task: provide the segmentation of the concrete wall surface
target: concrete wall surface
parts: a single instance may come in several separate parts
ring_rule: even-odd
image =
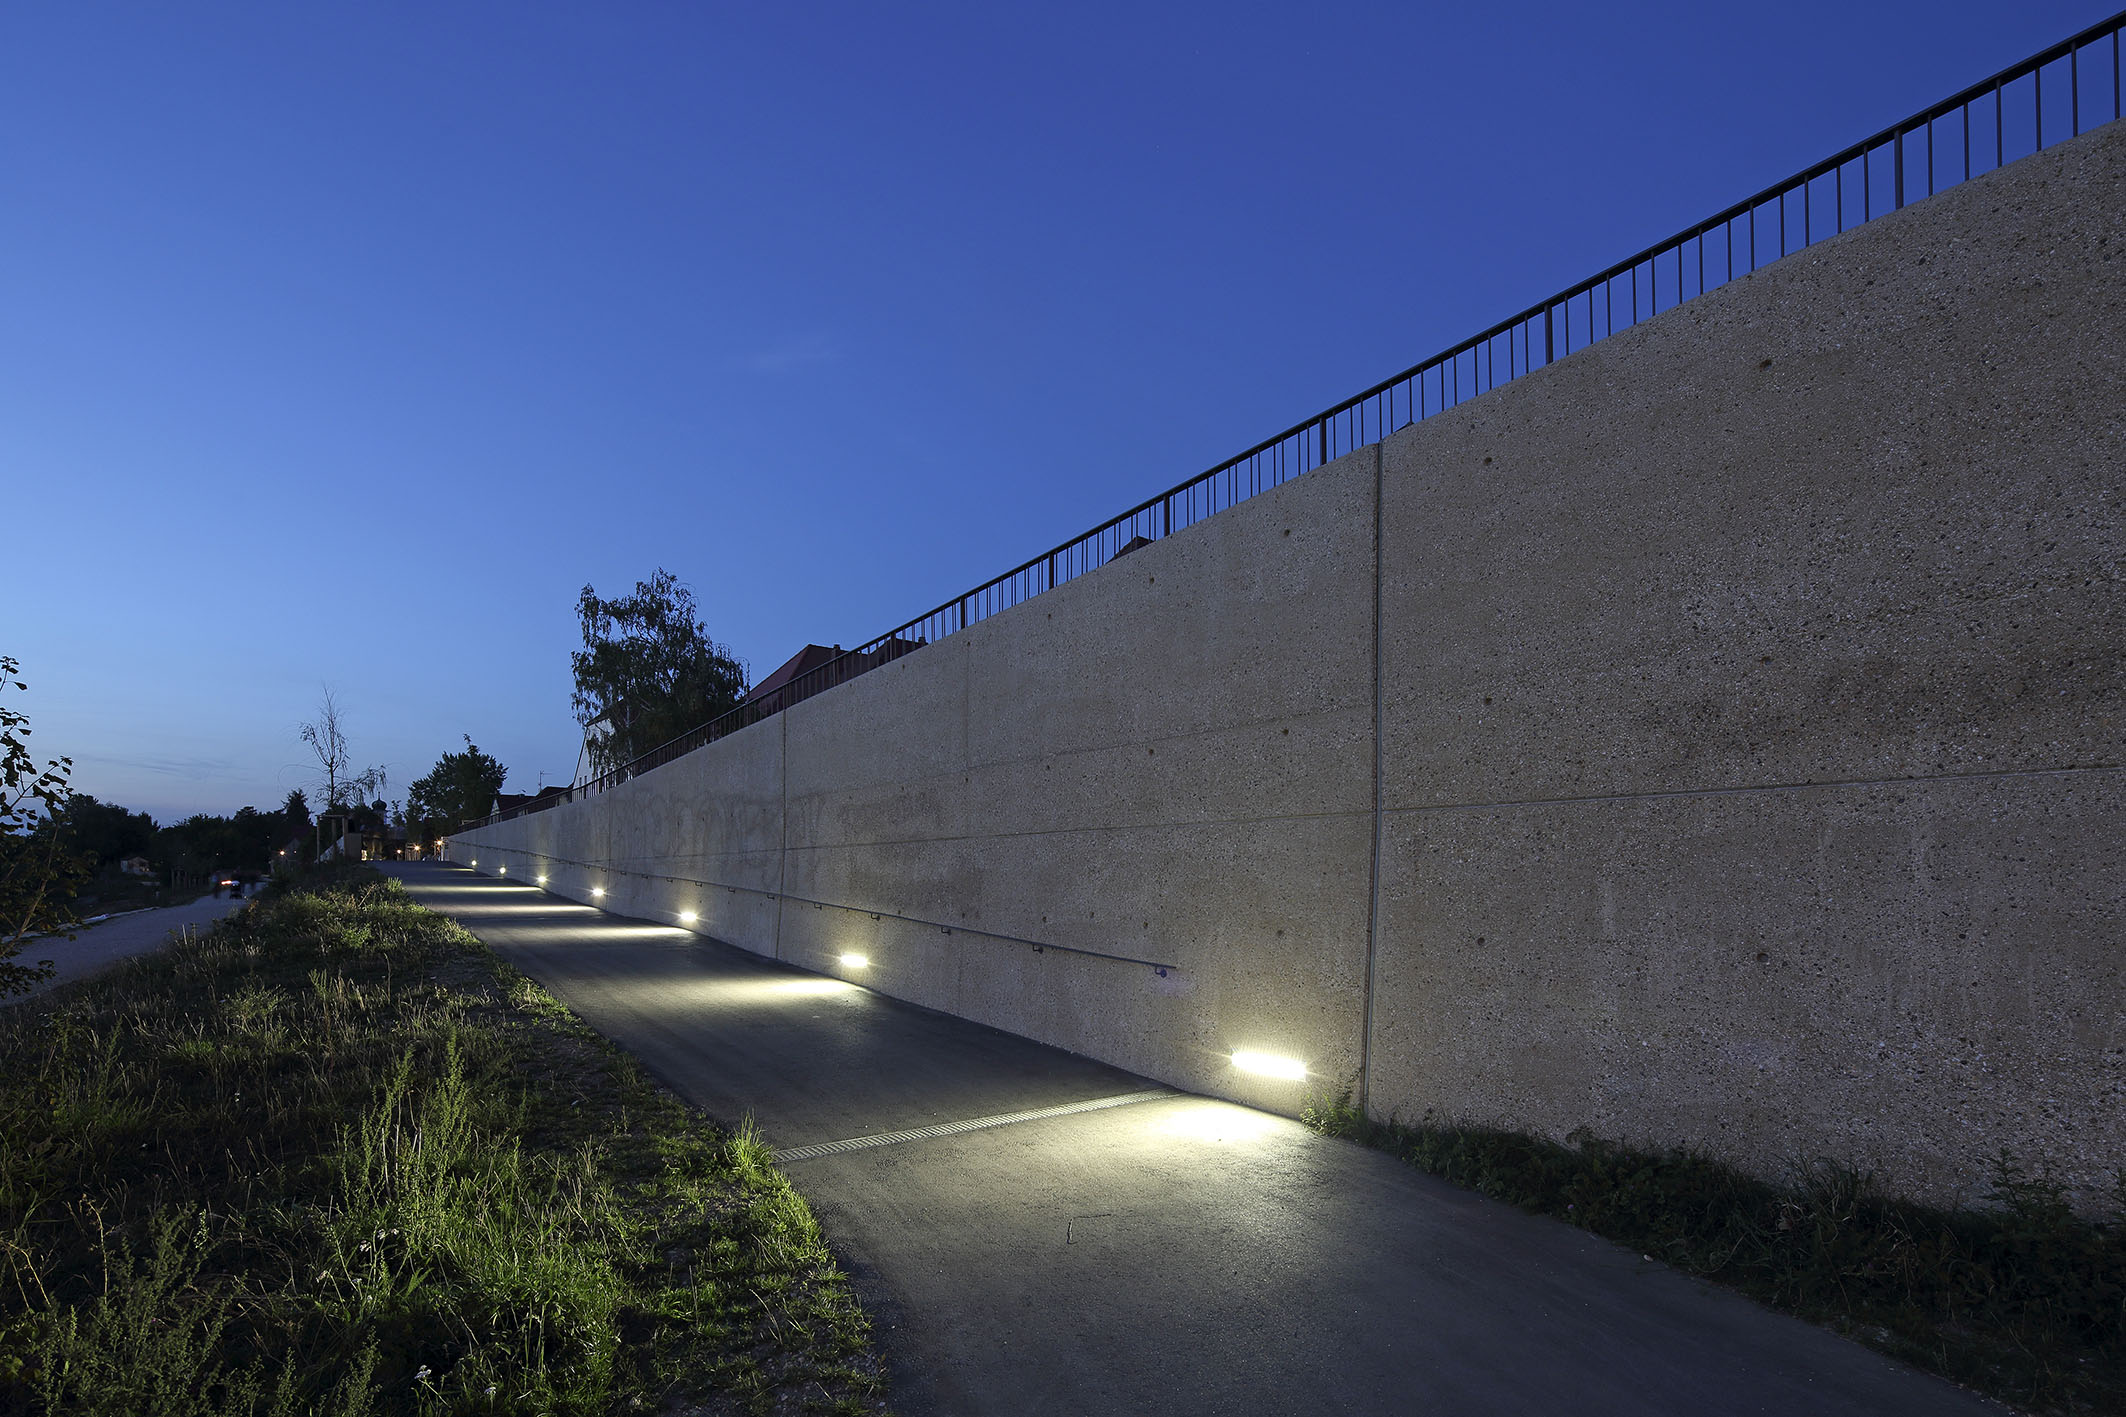
[[[1988,1158],[2004,1145],[2094,1196],[2126,1158],[2126,861],[2126,626],[2120,521],[2126,454],[2126,129],[2115,123],[1783,260],[598,796],[465,834],[451,855],[654,921],[693,911],[703,933],[1206,1092],[1293,1113],[1310,1094],[1351,1082],[1373,1113],[1698,1149],[1767,1176],[1817,1156],[1865,1167],[1904,1193],[1952,1203],[1982,1196]],[[1236,1071],[1236,1048],[1304,1059],[1304,1085]]]

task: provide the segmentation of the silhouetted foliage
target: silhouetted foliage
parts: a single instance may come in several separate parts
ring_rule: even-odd
[[[351,768],[351,757],[341,711],[329,686],[323,692],[316,719],[298,726],[298,737],[311,749],[318,762],[317,782],[327,811],[343,811],[382,791],[386,784],[385,768],[373,765],[355,773]]]
[[[443,754],[430,772],[410,785],[405,810],[409,828],[417,840],[428,842],[459,830],[464,822],[489,814],[506,778],[506,769],[497,759],[481,751],[466,734],[464,751]]]
[[[0,997],[24,990],[52,973],[49,961],[24,966],[14,960],[31,938],[58,932],[77,922],[68,903],[77,885],[89,874],[85,857],[71,848],[53,820],[63,810],[70,794],[71,758],[61,756],[39,768],[25,741],[31,732],[26,714],[0,703]],[[16,660],[0,655],[0,690],[26,691],[26,685],[14,677],[20,670]]]
[[[54,818],[71,847],[85,854],[98,869],[133,855],[151,856],[158,826],[146,812],[132,812],[118,804],[102,802],[87,793],[74,793]]]
[[[693,595],[661,567],[648,581],[638,582],[632,595],[610,600],[600,599],[589,585],[582,590],[578,606],[585,647],[572,655],[577,716],[587,728],[602,721],[611,731],[594,733],[590,741],[593,768],[601,772],[620,765],[736,707],[747,689],[747,667],[726,647],[714,641],[697,618]]]

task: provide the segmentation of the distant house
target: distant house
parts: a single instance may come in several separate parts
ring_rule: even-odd
[[[118,864],[120,872],[127,875],[139,877],[149,877],[156,874],[152,865],[146,857],[136,854],[121,858]]]
[[[748,690],[741,703],[760,707],[765,712],[772,713],[787,705],[788,696],[782,693],[793,681],[840,658],[844,654],[840,645],[826,646],[808,644],[795,655]]]
[[[568,785],[553,785],[532,794],[497,793],[492,811],[497,812],[513,809],[541,810],[558,804],[571,790]]]
[[[624,703],[609,708],[584,725],[584,736],[574,777],[574,783],[583,784],[599,774],[594,766],[593,750],[595,745],[602,743],[620,726],[624,725],[631,715],[631,707]]]
[[[755,707],[763,716],[777,712],[825,688],[834,687],[922,647],[927,641],[895,636],[869,648],[845,653],[841,646],[808,645],[749,690],[741,704]]]

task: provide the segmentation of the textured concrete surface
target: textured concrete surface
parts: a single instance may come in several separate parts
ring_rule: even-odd
[[[1892,1188],[1939,1201],[1972,1200],[2002,1145],[2100,1197],[2126,1145],[2126,989],[2120,988],[2126,652],[2119,497],[2126,451],[2126,127],[2114,124],[1799,253],[591,800],[468,834],[452,852],[600,903],[830,973],[859,953],[872,987],[1189,1088],[1291,1114],[1302,1091],[1234,1071],[1236,1047],[1304,1060],[1315,1088],[1361,1083],[1373,1114],[1447,1118],[1701,1150],[1770,1176],[1811,1155],[1872,1167]]]
[[[1769,1175],[1806,1156],[1834,1156],[1939,1200],[1979,1198],[1989,1157],[2004,1145],[2101,1195],[2126,1148],[2126,751],[2126,527],[2126,130],[2114,125],[1802,253],[1384,444],[1384,844],[1374,1107],[1707,1150]]]
[[[17,998],[30,998],[70,982],[104,972],[134,956],[161,948],[183,930],[204,930],[217,920],[247,904],[243,899],[209,897],[183,905],[131,912],[88,927],[71,940],[60,938],[35,941],[25,947],[18,959],[25,964],[51,958],[56,968],[55,976]]]
[[[2000,1409],[1805,1324],[1780,1317],[1592,1237],[1447,1186],[1372,1151],[1316,1136],[1281,1116],[1179,1094],[1162,1100],[785,1163],[878,1316],[898,1411],[913,1414],[1475,1414],[1976,1414]],[[457,917],[692,1101],[727,1122],[750,1113],[777,1147],[849,1138],[1137,1092],[1150,1084],[1104,1065],[659,925],[607,915],[461,869],[426,864],[389,867],[424,903]]]

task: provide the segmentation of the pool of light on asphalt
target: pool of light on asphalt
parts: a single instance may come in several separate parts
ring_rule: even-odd
[[[1258,1140],[1279,1126],[1283,1119],[1230,1104],[1207,1103],[1176,1110],[1154,1121],[1150,1129],[1156,1134],[1215,1144],[1249,1143]]]

